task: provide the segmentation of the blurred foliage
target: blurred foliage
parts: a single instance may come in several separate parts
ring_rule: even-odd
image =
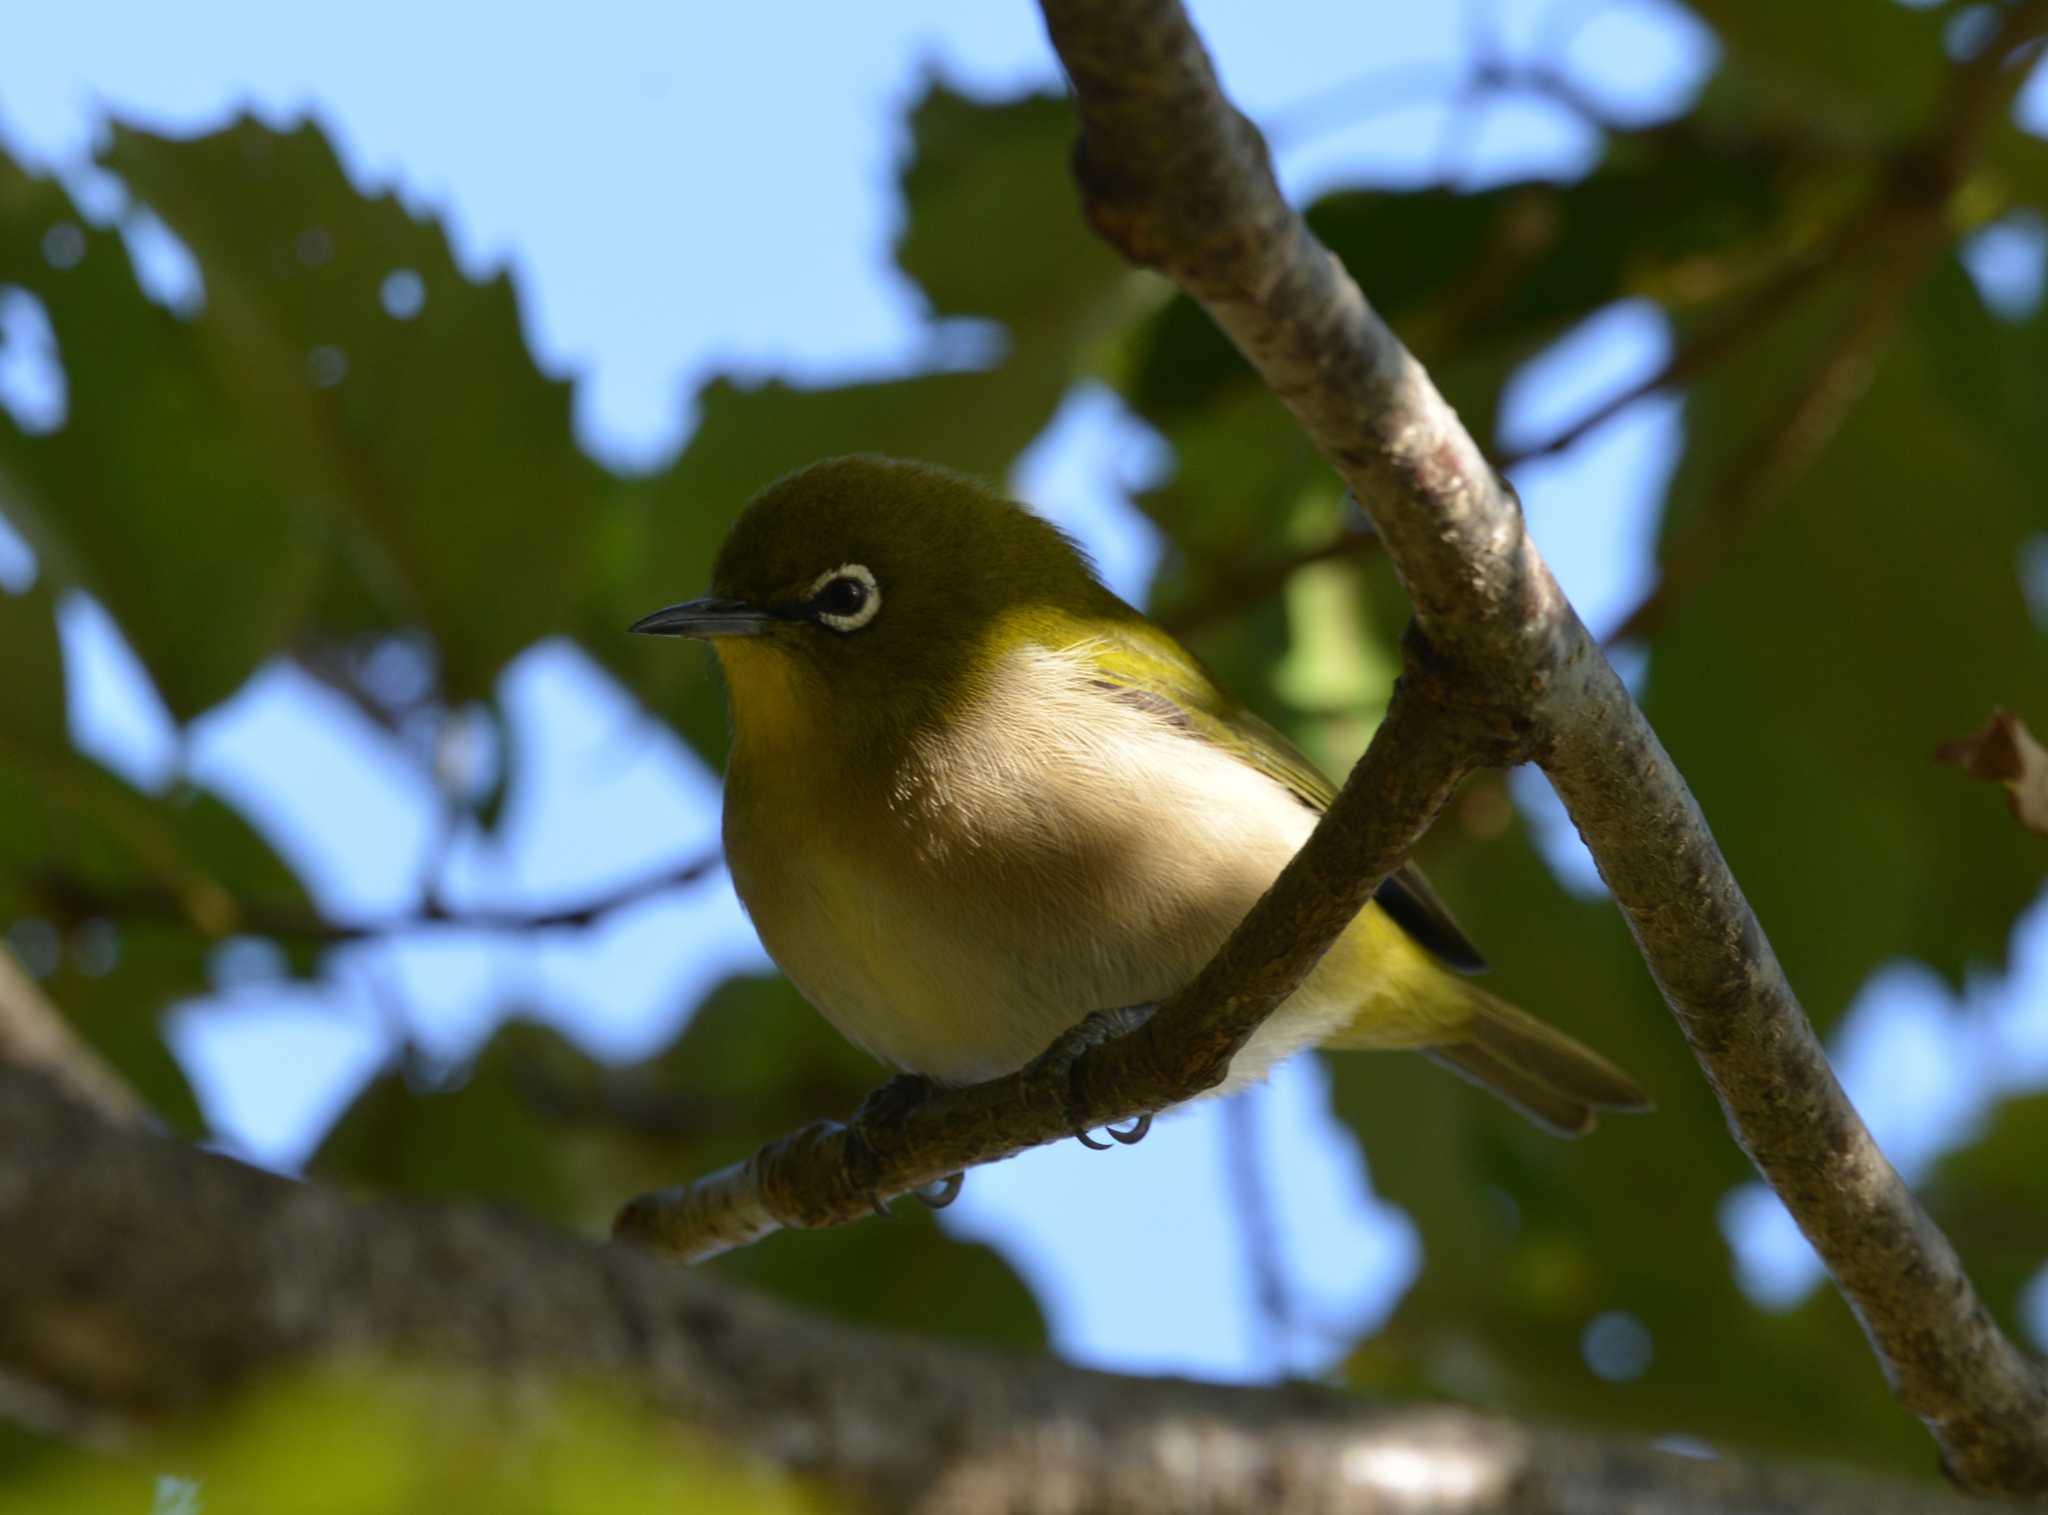
[[[80,1451],[24,1439],[0,1444],[0,1505],[44,1515],[260,1515],[287,1510],[312,1515],[375,1511],[391,1515],[615,1515],[628,1511],[686,1511],[693,1515],[828,1515],[847,1506],[788,1473],[748,1461],[710,1439],[679,1430],[675,1421],[594,1385],[489,1385],[387,1365],[362,1365],[276,1383],[223,1414],[153,1439],[145,1451]]]
[[[673,1045],[641,1064],[601,1067],[549,1028],[512,1018],[452,1080],[413,1066],[394,1069],[373,1080],[335,1126],[309,1165],[313,1174],[373,1191],[489,1200],[602,1235],[623,1198],[741,1160],[763,1143],[821,1116],[849,1113],[877,1080],[874,1062],[842,1039],[779,976],[728,980],[705,999]],[[771,1288],[787,1298],[868,1324],[1041,1348],[1046,1334],[1036,1301],[991,1248],[946,1237],[927,1208],[903,1199],[889,1222],[806,1235],[781,1234],[710,1263],[711,1271]]]
[[[1073,208],[1064,103],[976,104],[935,87],[914,112],[898,261],[934,315],[932,371],[825,388],[711,379],[686,449],[657,473],[614,476],[574,445],[566,386],[535,368],[510,280],[466,278],[438,225],[352,183],[319,130],[240,122],[191,142],[117,130],[104,165],[193,252],[204,293],[173,310],[144,293],[121,240],[46,180],[0,159],[0,288],[26,293],[48,318],[64,380],[61,425],[0,413],[0,510],[36,551],[36,582],[0,599],[0,919],[57,1001],[173,1121],[198,1118],[159,1031],[166,1008],[207,988],[215,943],[271,933],[312,973],[322,932],[304,883],[228,803],[184,783],[140,790],[71,747],[54,613],[74,593],[106,607],[175,718],[189,723],[276,659],[295,660],[397,736],[423,715],[492,707],[507,660],[543,638],[571,639],[711,760],[723,749],[723,703],[706,661],[619,635],[632,616],[701,583],[734,509],[761,483],[820,454],[906,452],[1001,475],[1081,379],[1109,384],[1172,447],[1174,470],[1137,499],[1167,543],[1152,602],[1235,687],[1333,769],[1361,749],[1396,669],[1402,595],[1320,459],[1201,313],[1096,245]],[[1930,765],[1931,750],[2002,705],[2048,720],[2048,644],[2025,599],[2020,566],[2048,529],[2048,440],[2038,421],[2048,317],[1989,310],[1953,251],[1963,234],[2014,208],[2048,208],[2048,150],[1999,114],[1936,216],[1943,245],[1887,319],[1872,381],[1793,478],[1760,499],[1728,495],[1898,253],[1896,239],[1862,235],[1873,198],[1904,193],[1897,166],[1943,130],[1957,5],[1860,5],[1851,46],[1835,11],[1759,0],[1694,0],[1723,45],[1717,72],[1681,117],[1606,131],[1600,161],[1576,182],[1330,193],[1310,217],[1489,446],[1506,382],[1531,358],[1618,300],[1650,302],[1682,343],[1716,344],[1684,386],[1684,443],[1663,504],[1666,560],[1723,523],[1727,550],[1649,635],[1642,693],[1824,1032],[1879,965],[1910,954],[1955,983],[2002,968],[2014,919],[2039,889],[2045,855],[1991,793]],[[1334,1100],[1425,1242],[1424,1272],[1388,1326],[1350,1351],[1344,1370],[1358,1386],[1927,1471],[1932,1459],[1832,1293],[1773,1314],[1737,1289],[1717,1212],[1748,1171],[1612,909],[1560,887],[1499,777],[1477,779],[1430,841],[1426,861],[1515,999],[1607,1050],[1655,1091],[1660,1112],[1569,1147],[1403,1059],[1339,1059]],[[403,1062],[369,1084],[312,1164],[352,1186],[511,1204],[594,1233],[625,1195],[730,1161],[804,1120],[847,1112],[877,1076],[778,980],[733,980],[708,997],[671,1048],[633,1068],[608,1067],[517,1015],[461,1070]],[[1039,1346],[1039,1308],[1005,1263],[913,1218],[770,1241],[716,1266],[842,1316]],[[2006,1321],[2048,1254],[2048,1121],[2038,1094],[2000,1105],[1925,1186]],[[207,1509],[264,1486],[255,1419],[226,1437]],[[1588,1324],[1620,1311],[1651,1345],[1618,1379],[1588,1365]],[[376,655],[398,642],[426,659],[415,689],[379,683]],[[400,1450],[351,1476],[437,1488]],[[504,786],[448,797],[490,827]],[[323,1389],[258,1415],[312,1415]]]

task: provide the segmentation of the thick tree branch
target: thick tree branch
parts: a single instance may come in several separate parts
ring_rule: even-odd
[[[794,1313],[627,1248],[590,1246],[509,1216],[359,1203],[145,1134],[117,1131],[34,1075],[0,1068],[0,1413],[54,1427],[141,1430],[169,1413],[205,1411],[280,1370],[367,1359],[478,1375],[491,1382],[596,1379],[731,1448],[817,1480],[868,1508],[920,1512],[995,1509],[1030,1515],[1431,1511],[1455,1515],[1600,1515],[1800,1511],[1804,1515],[1956,1515],[1986,1508],[1927,1487],[1686,1457],[1487,1418],[1448,1407],[1384,1408],[1309,1387],[1252,1390],[1130,1378],[863,1332]]]
[[[1877,1149],[1834,1077],[1815,1035],[1679,774],[1535,553],[1513,499],[1416,363],[1279,194],[1259,135],[1221,94],[1201,44],[1175,0],[1042,0],[1050,32],[1073,82],[1084,131],[1076,162],[1090,219],[1129,257],[1162,270],[1198,299],[1291,410],[1368,510],[1412,598],[1422,635],[1437,652],[1447,700],[1506,701],[1527,723],[1537,754],[1580,829],[1740,1140],[1820,1253],[1864,1326],[1900,1399],[1927,1422],[1953,1475],[1971,1489],[2048,1493],[2048,1378],[1994,1326],[1948,1245]],[[2010,25],[2038,26],[2033,4],[2015,9]],[[1996,74],[2004,54],[1979,69]]]

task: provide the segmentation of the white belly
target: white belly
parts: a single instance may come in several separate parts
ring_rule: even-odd
[[[728,809],[727,838],[735,881],[770,952],[803,992],[848,1037],[894,1065],[952,1083],[973,1082],[1018,1068],[1090,1011],[1160,1000],[1187,982],[1212,955],[1312,829],[1316,816],[1280,785],[1208,744],[1088,686],[1071,661],[1037,651],[1018,670],[1036,692],[1028,726],[972,718],[955,724],[943,744],[925,743],[893,778],[885,838],[827,825],[798,847],[768,841],[761,816]],[[1367,989],[1351,961],[1320,969],[1239,1055],[1226,1088],[1238,1086],[1352,1018]]]

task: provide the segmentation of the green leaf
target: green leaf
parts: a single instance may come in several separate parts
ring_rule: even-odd
[[[1779,121],[1820,137],[1859,141],[1926,125],[1941,95],[1947,71],[1942,32],[1960,8],[1956,4],[1910,5],[1869,0],[1847,9],[1826,5],[1781,4],[1774,0],[1688,0],[1691,9],[1712,26],[1724,51],[1723,65],[1709,87],[1708,114]]]
[[[196,254],[206,282],[206,311],[192,324],[214,372],[235,375],[241,423],[270,431],[292,469],[276,479],[267,506],[328,568],[319,609],[323,628],[423,626],[434,636],[445,693],[455,701],[486,695],[502,664],[537,639],[566,629],[588,572],[603,472],[577,449],[571,432],[569,384],[540,374],[525,344],[518,303],[505,273],[476,283],[459,271],[440,227],[412,216],[390,195],[364,196],[349,182],[324,135],[310,123],[280,134],[248,119],[187,143],[121,127],[104,159]],[[384,309],[393,278],[424,295],[416,313],[402,318]]]
[[[1771,178],[1735,155],[1716,159],[1629,141],[1587,179],[1571,185],[1515,184],[1480,193],[1355,191],[1329,195],[1308,210],[1309,222],[1419,358],[1477,438],[1492,439],[1501,389],[1517,368],[1578,323],[1620,299],[1645,296],[1687,309],[1718,307],[1748,292],[1777,256],[1812,239],[1813,190],[1799,177]],[[1139,500],[1184,559],[1166,566],[1154,600],[1166,615],[1203,602],[1249,572],[1310,544],[1293,530],[1302,508],[1332,489],[1331,474],[1279,401],[1262,387],[1204,312],[1182,297],[1130,333],[1121,352],[1128,400],[1168,440],[1179,461],[1174,476]]]
[[[46,586],[84,588],[115,616],[173,714],[187,718],[226,697],[287,638],[310,601],[322,545],[299,521],[302,474],[272,431],[248,414],[251,380],[213,340],[218,318],[204,325],[181,319],[143,297],[118,234],[89,226],[55,182],[32,178],[0,154],[0,284],[16,283],[41,300],[66,371],[67,413],[62,427],[45,435],[28,434],[0,410],[0,508],[34,546]],[[44,255],[46,237],[67,225],[83,249],[75,263],[62,267]],[[232,585],[233,613],[221,615],[218,596]]]
[[[92,922],[68,931],[60,966],[41,987],[85,1041],[101,1054],[139,1096],[152,1114],[181,1135],[197,1139],[209,1129],[190,1082],[163,1038],[163,1013],[181,1001],[202,995],[211,988],[209,965],[213,943],[184,929],[151,922],[128,923]],[[97,935],[89,957],[84,949],[86,931]]]
[[[1644,705],[1690,783],[1812,1016],[1829,1026],[1880,963],[1914,956],[1959,984],[1968,971],[2003,964],[2013,923],[2041,886],[2039,846],[1998,807],[1931,761],[1942,740],[1978,725],[1993,707],[2048,710],[2048,646],[2029,614],[2021,580],[2022,552],[2041,530],[2048,461],[2028,394],[2048,355],[2048,320],[2015,325],[1989,315],[1959,266],[1947,262],[1915,300],[1870,389],[1783,499],[1729,502],[1714,493],[1834,329],[1821,313],[1778,333],[1698,387],[1687,405],[1688,449],[1671,489],[1671,531],[1738,504],[1756,514],[1732,552],[1654,641]]]
[[[70,754],[65,677],[51,597],[40,583],[19,595],[0,591],[0,717],[0,750],[12,756],[66,757]]]
[[[1068,164],[1078,127],[1069,99],[1039,94],[992,106],[934,84],[909,115],[914,151],[901,180],[908,218],[895,250],[899,267],[922,289],[936,315],[1000,321],[1025,360],[1070,362],[1076,337],[1123,308],[1117,297],[1147,277],[1133,273],[1084,223]]]

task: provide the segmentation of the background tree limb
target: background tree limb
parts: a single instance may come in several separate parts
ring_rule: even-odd
[[[1132,1378],[876,1335],[804,1316],[625,1248],[593,1246],[509,1217],[381,1203],[367,1206],[153,1136],[117,1130],[34,1074],[0,1067],[0,1397],[61,1427],[135,1430],[218,1405],[267,1374],[327,1362],[396,1362],[478,1374],[493,1383],[596,1377],[734,1449],[806,1475],[876,1508],[915,1511],[990,1509],[1069,1515],[1090,1511],[1432,1511],[1540,1515],[1797,1510],[1815,1515],[1940,1515],[1987,1507],[1916,1487],[1677,1454],[1534,1428],[1444,1407],[1384,1408],[1316,1389],[1252,1390]]]

